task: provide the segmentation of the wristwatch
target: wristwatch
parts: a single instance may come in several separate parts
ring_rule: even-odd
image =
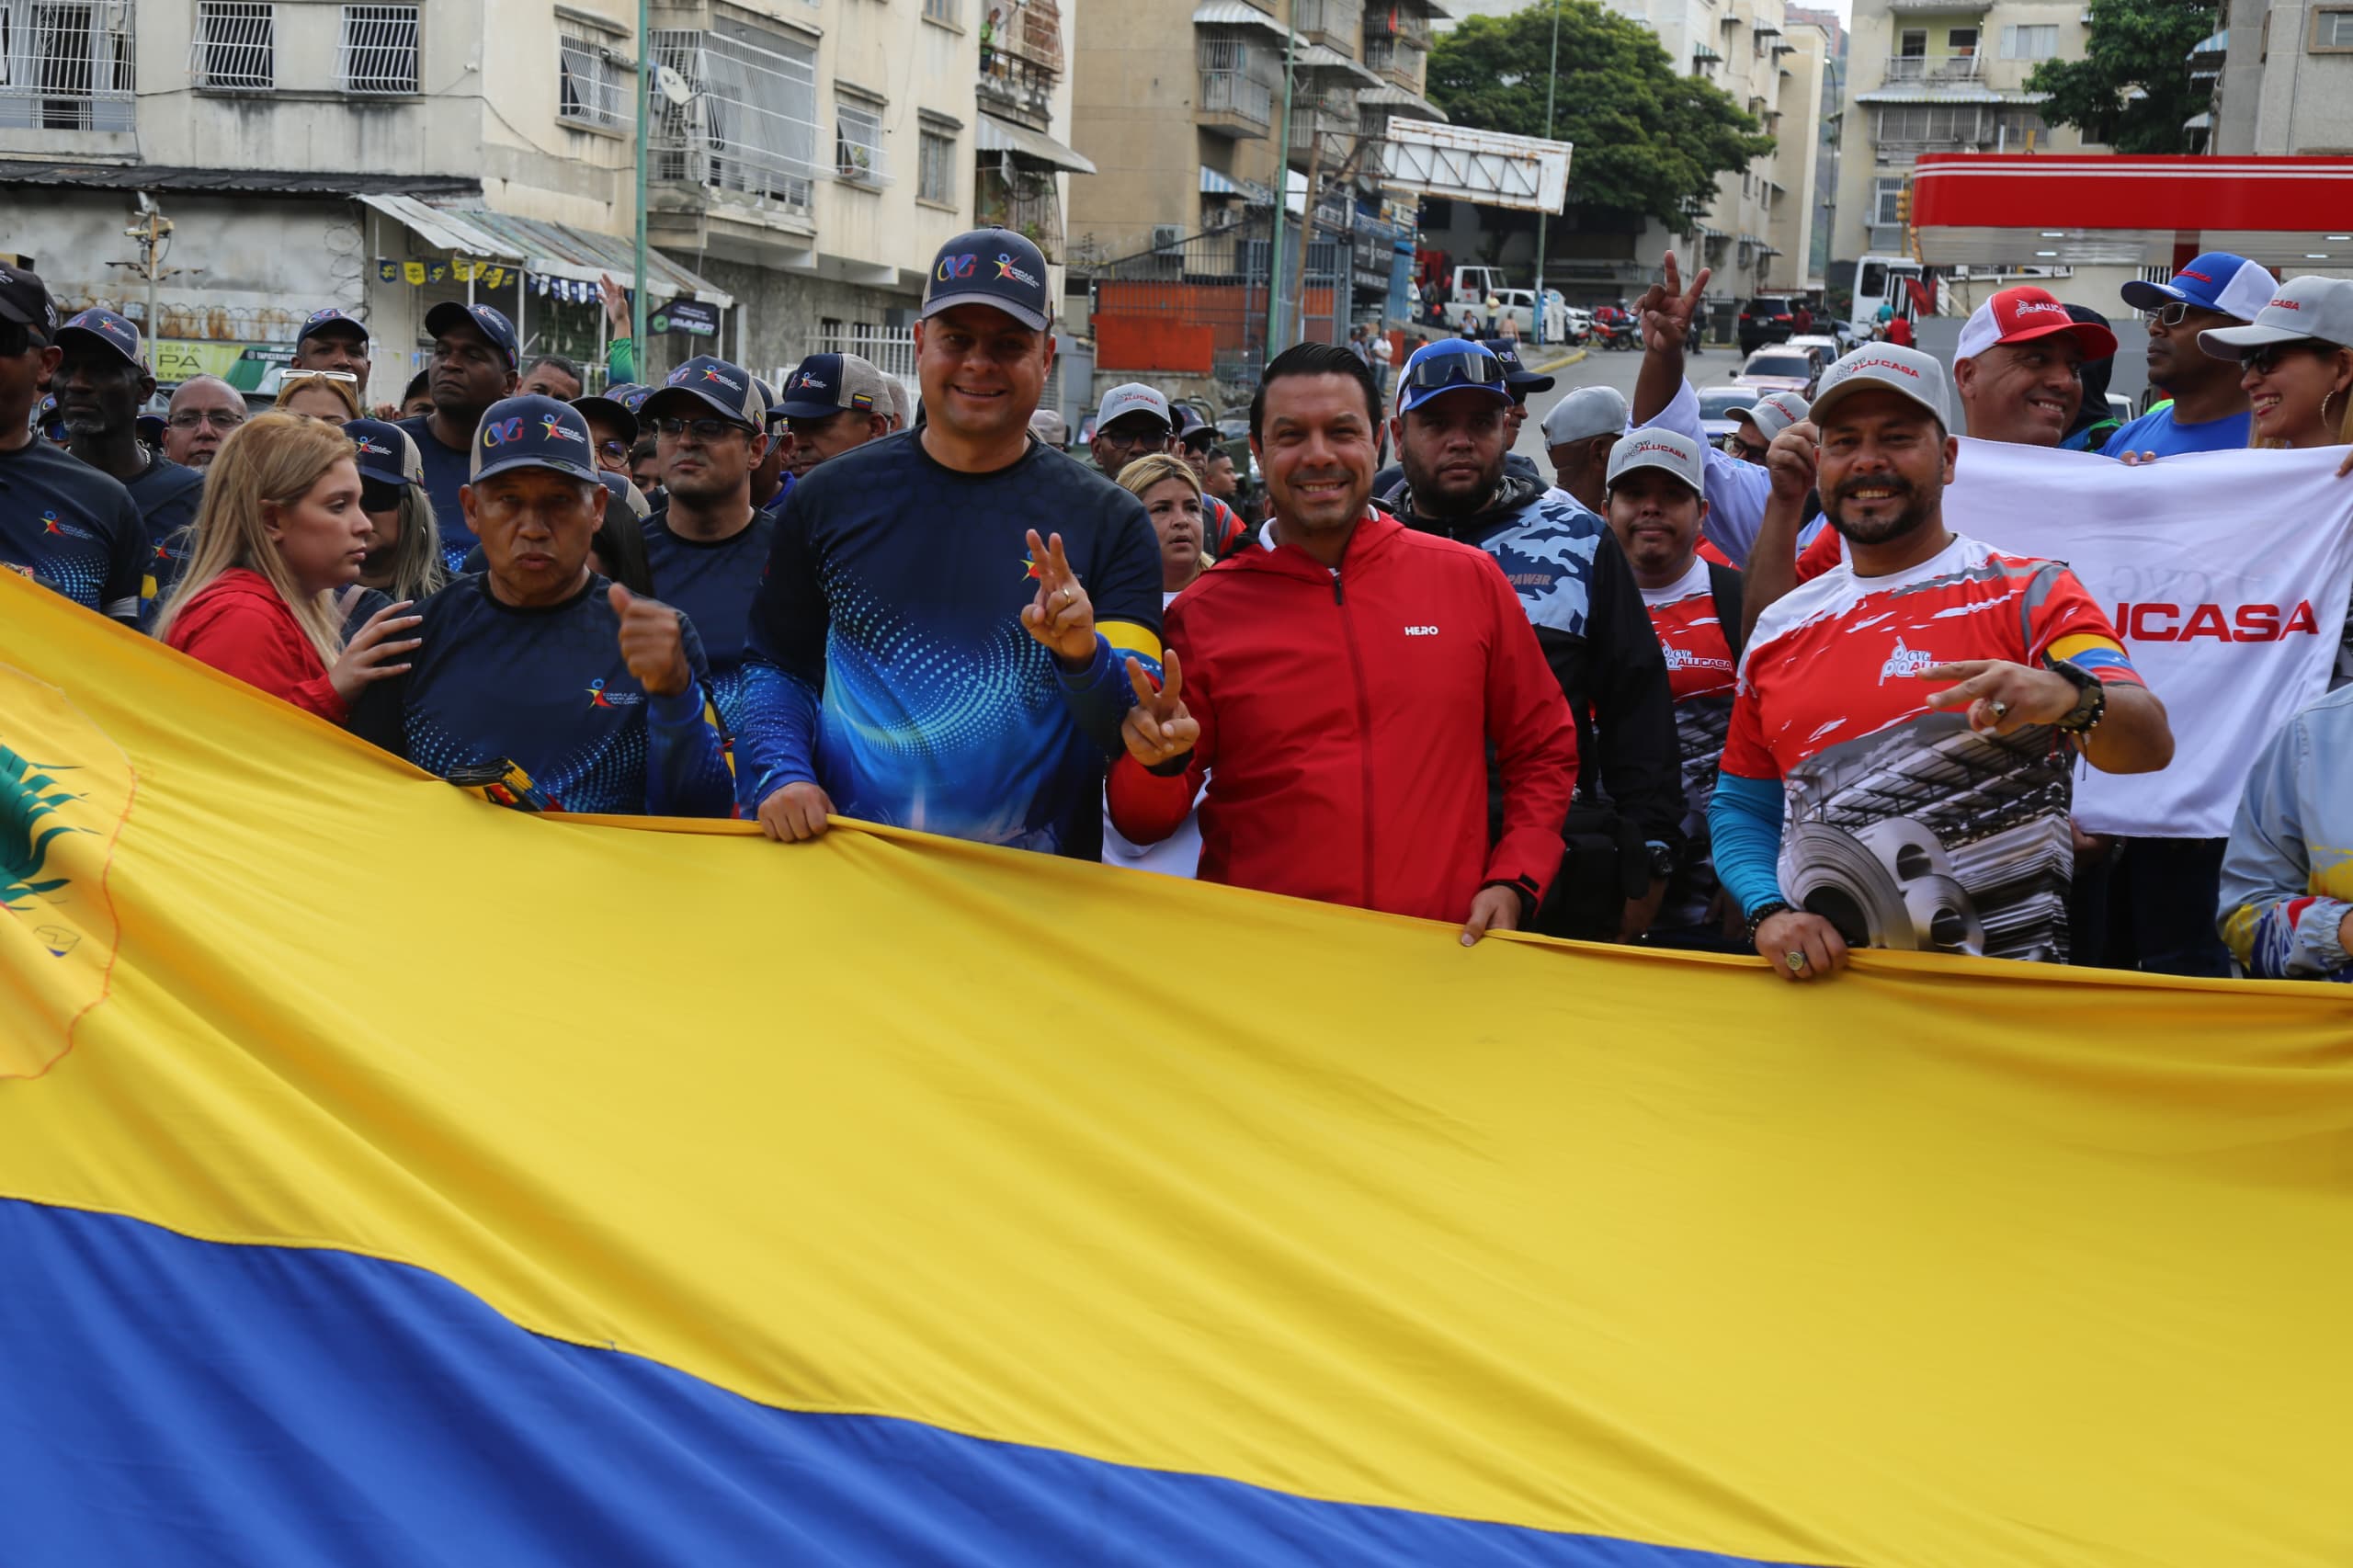
[[[1746,914],[1746,939],[1751,947],[1755,947],[1760,926],[1777,914],[1796,912],[1793,906],[1784,900],[1775,899],[1761,903]]]
[[[2074,707],[2055,722],[2054,727],[2063,732],[2079,735],[2089,734],[2104,718],[2106,701],[2103,685],[2097,677],[2069,661],[2062,659],[2049,661],[2049,667],[2077,687],[2077,699]]]
[[[1654,880],[1665,880],[1671,876],[1675,868],[1675,857],[1672,848],[1663,841],[1646,840],[1645,845],[1648,869]]]

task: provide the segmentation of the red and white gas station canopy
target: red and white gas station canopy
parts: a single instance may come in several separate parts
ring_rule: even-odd
[[[1928,153],[1917,159],[1910,210],[1923,260],[1933,266],[1987,263],[2173,266],[2206,250],[2230,251],[2287,272],[2353,272],[2353,158]]]

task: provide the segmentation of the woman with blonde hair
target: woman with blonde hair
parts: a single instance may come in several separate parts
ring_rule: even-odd
[[[410,667],[394,660],[416,648],[416,640],[393,640],[418,621],[402,602],[380,609],[345,643],[337,596],[357,582],[371,535],[352,441],[339,426],[272,412],[250,420],[223,443],[209,472],[186,569],[157,619],[153,634],[167,644],[331,722],[342,722],[363,687]]]
[[[1164,608],[1209,565],[1204,544],[1204,502],[1200,480],[1189,462],[1173,454],[1152,453],[1131,461],[1120,470],[1116,483],[1142,501],[1159,542],[1162,555]]]
[[[340,426],[347,421],[363,416],[358,380],[355,372],[301,369],[289,369],[282,373],[275,410]]]

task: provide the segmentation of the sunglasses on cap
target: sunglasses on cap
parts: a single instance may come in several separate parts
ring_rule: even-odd
[[[1427,391],[1462,386],[1504,388],[1508,374],[1501,361],[1487,354],[1451,353],[1432,355],[1407,367],[1406,384],[1416,391]]]
[[[281,376],[280,388],[298,382],[313,380],[358,385],[359,379],[356,373],[341,370],[302,369],[286,370]]]

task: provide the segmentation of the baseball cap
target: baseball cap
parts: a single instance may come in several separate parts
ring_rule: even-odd
[[[919,316],[925,319],[961,304],[976,303],[990,305],[1034,330],[1047,331],[1051,314],[1045,260],[1037,245],[1017,232],[994,227],[972,230],[950,240],[936,254]]]
[[[1446,392],[1466,390],[1484,392],[1506,403],[1510,401],[1504,364],[1485,344],[1475,340],[1456,338],[1438,341],[1418,348],[1408,358],[1400,377],[1399,413],[1406,413]]]
[[[1029,432],[1044,444],[1059,448],[1067,445],[1067,424],[1061,413],[1052,410],[1041,409],[1033,413],[1029,422]]]
[[[347,328],[366,342],[369,335],[365,325],[358,319],[337,307],[331,306],[314,312],[307,318],[297,340],[297,346],[310,337],[335,328]]]
[[[2353,346],[2353,280],[2305,275],[2287,279],[2256,312],[2248,326],[2209,330],[2200,333],[2200,346],[2215,358],[2236,359],[2245,348],[2313,338],[2335,345]]]
[[[603,420],[619,427],[623,443],[634,443],[640,432],[639,421],[636,413],[608,393],[605,394],[585,394],[572,401],[572,405],[585,416]]]
[[[115,312],[95,307],[77,312],[55,331],[51,339],[62,347],[70,336],[100,344],[135,368],[144,369],[141,356],[141,341],[138,330],[128,319]]]
[[[1627,428],[1631,411],[1624,394],[1606,386],[1588,386],[1575,389],[1560,400],[1543,419],[1541,430],[1548,447],[1593,437],[1622,434]]]
[[[1216,427],[1204,415],[1188,403],[1178,403],[1171,405],[1171,412],[1175,424],[1175,433],[1187,447],[1199,447],[1212,444],[1220,437]]]
[[[389,485],[407,484],[421,487],[425,483],[421,452],[410,437],[392,423],[368,418],[345,422],[344,428],[356,444],[358,469],[364,479]]]
[[[608,400],[618,403],[634,417],[638,415],[643,403],[654,389],[640,383],[623,382],[608,386],[603,395]]]
[[[1705,474],[1705,456],[1699,443],[1677,432],[1653,426],[1635,430],[1613,446],[1606,477],[1606,487],[1613,488],[1623,474],[1634,469],[1651,467],[1661,468],[1687,484],[1695,494],[1702,493]]]
[[[756,432],[764,429],[767,408],[752,376],[741,368],[714,357],[699,356],[684,362],[670,373],[663,386],[641,402],[636,413],[642,423],[667,416],[685,417],[714,413]]]
[[[0,263],[0,318],[27,326],[45,339],[52,338],[59,325],[59,315],[41,278],[33,272]]]
[[[591,435],[584,415],[568,404],[542,395],[526,394],[495,402],[483,415],[472,446],[469,480],[475,483],[494,474],[526,467],[542,468],[581,480],[597,480]]]
[[[2177,271],[2168,284],[2135,279],[2123,283],[2120,291],[2124,303],[2136,309],[2154,311],[2172,301],[2180,301],[2244,321],[2250,321],[2274,295],[2278,287],[2268,268],[2231,253],[2203,253]]]
[[[607,471],[600,471],[597,476],[611,498],[621,502],[634,518],[642,521],[651,516],[651,506],[628,477]]]
[[[426,335],[437,339],[460,324],[470,323],[504,353],[511,369],[517,364],[517,339],[512,322],[500,312],[486,304],[468,305],[455,301],[445,301],[433,307],[424,318]]]
[[[134,427],[138,439],[152,447],[160,448],[166,426],[164,415],[142,413],[134,419]]]
[[[1847,353],[1824,372],[1808,413],[1817,422],[1852,393],[1879,387],[1893,390],[1934,415],[1946,431],[1951,428],[1943,366],[1933,357],[1916,349],[1883,344],[1870,344]]]
[[[1807,419],[1811,414],[1805,400],[1796,392],[1782,391],[1760,398],[1753,407],[1733,409],[1728,415],[1732,420],[1751,423],[1768,443],[1790,426]]]
[[[1996,346],[2022,344],[2062,334],[2073,335],[2086,359],[2108,358],[2115,355],[2118,346],[2114,333],[2100,324],[2076,322],[2049,291],[2028,284],[2000,290],[1976,308],[1962,327],[1955,352],[1956,359],[1971,358]]]
[[[1097,427],[1099,431],[1123,416],[1139,414],[1148,415],[1159,421],[1164,429],[1173,429],[1174,422],[1168,400],[1158,390],[1142,383],[1127,383],[1111,388],[1100,402],[1097,417]]]
[[[1526,369],[1515,348],[1507,339],[1491,345],[1492,351],[1504,365],[1506,372],[1506,387],[1517,402],[1529,394],[1551,390],[1555,383],[1553,376],[1532,373]]]
[[[885,379],[880,369],[858,355],[846,353],[818,353],[806,357],[786,381],[779,413],[786,418],[821,419],[849,410],[891,415],[892,406]]]

